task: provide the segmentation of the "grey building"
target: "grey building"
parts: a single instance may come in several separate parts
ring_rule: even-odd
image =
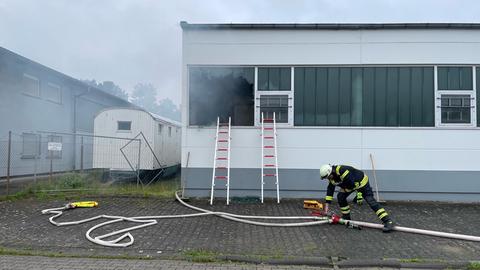
[[[28,59],[6,49],[0,47],[0,177],[6,175],[7,144],[9,131],[12,131],[11,164],[11,175],[29,175],[33,173],[40,173],[48,171],[49,159],[55,159],[55,171],[79,169],[79,137],[66,134],[93,133],[95,115],[100,111],[109,107],[136,107],[127,101],[90,86],[78,80]],[[59,152],[48,151],[46,142],[62,142],[64,148]],[[58,132],[57,134],[40,132],[38,131]]]

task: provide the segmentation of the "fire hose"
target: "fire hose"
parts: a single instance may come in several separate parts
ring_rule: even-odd
[[[287,227],[313,226],[323,224],[343,224],[354,228],[363,227],[382,229],[384,225],[359,221],[345,220],[336,215],[324,216],[260,216],[240,215],[231,213],[212,211],[193,206],[187,203],[180,198],[177,191],[175,195],[177,200],[183,205],[187,207],[200,212],[191,214],[149,216],[127,217],[123,216],[101,215],[76,221],[62,222],[55,221],[55,219],[61,216],[65,210],[72,209],[79,207],[91,207],[96,206],[96,202],[71,203],[61,207],[42,210],[42,214],[54,214],[49,219],[50,223],[57,226],[68,226],[81,224],[101,219],[107,219],[109,220],[95,225],[86,231],[85,235],[88,240],[99,245],[113,247],[128,247],[134,243],[134,238],[130,232],[131,231],[154,225],[158,223],[158,219],[186,218],[213,215],[221,217],[230,220],[260,226]],[[403,232],[422,234],[441,237],[480,242],[480,237],[476,236],[450,233],[396,226],[392,230]],[[92,236],[91,233],[100,227],[123,221],[133,222],[142,224],[119,230],[97,236]],[[256,221],[249,219],[276,220],[308,220],[310,221],[284,223]],[[117,238],[106,240],[114,236],[118,236]],[[129,240],[121,242],[124,238]]]

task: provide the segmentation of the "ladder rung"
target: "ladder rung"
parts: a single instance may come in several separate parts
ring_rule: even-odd
[[[229,132],[227,131],[219,131],[219,133],[226,134]]]
[[[215,176],[216,179],[227,179],[227,176]]]
[[[264,130],[273,130],[273,127],[264,127]]]
[[[227,167],[216,167],[216,169],[227,169]]]
[[[228,140],[218,140],[218,142],[228,142]]]
[[[227,158],[223,157],[219,157],[221,158],[217,158],[217,160],[227,160]]]
[[[264,146],[264,148],[274,148],[274,146]]]
[[[273,121],[273,118],[264,118],[263,120],[264,122],[267,121]]]
[[[275,137],[271,136],[264,136],[265,139],[272,139]]]
[[[226,148],[221,148],[217,149],[217,151],[228,151],[228,149]]]
[[[273,177],[277,175],[275,174],[264,174],[264,176],[269,177]]]
[[[266,164],[263,166],[268,167],[275,167],[275,165],[273,164]]]
[[[273,155],[266,155],[263,157],[269,158],[273,158],[275,156]]]
[[[229,123],[219,123],[219,126],[229,126]]]

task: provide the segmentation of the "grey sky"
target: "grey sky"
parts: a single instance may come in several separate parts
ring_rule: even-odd
[[[462,22],[470,23],[480,21],[480,1],[444,0],[423,1],[419,0],[350,0],[322,0],[310,1],[292,0],[288,1],[276,0],[264,1],[258,0],[224,1],[216,0],[71,0],[0,0],[0,45],[35,61],[79,79],[95,79],[99,81],[112,80],[130,93],[136,83],[151,83],[159,89],[158,98],[170,97],[178,105],[181,100],[180,88],[181,82],[181,29],[178,21],[185,20],[191,23],[204,23],[289,22],[293,23],[310,22]]]

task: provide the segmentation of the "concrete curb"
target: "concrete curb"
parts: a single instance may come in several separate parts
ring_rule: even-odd
[[[467,269],[470,264],[470,261],[444,262],[403,262],[399,259],[378,260],[368,259],[363,260],[359,259],[333,260],[333,258],[321,257],[320,258],[314,257],[299,257],[275,259],[276,258],[263,258],[245,255],[227,255],[215,257],[219,260],[255,264],[284,265],[299,265],[323,267],[354,268],[365,268],[380,267],[400,269]]]

